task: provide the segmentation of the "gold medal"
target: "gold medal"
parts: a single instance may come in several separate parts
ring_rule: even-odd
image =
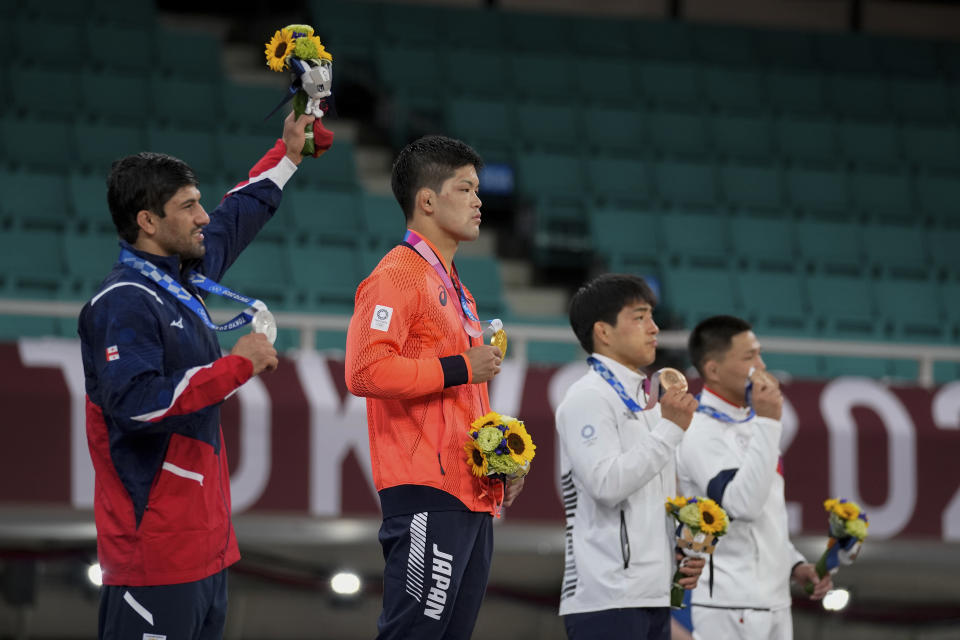
[[[490,340],[490,344],[499,348],[503,358],[506,355],[508,342],[506,333],[504,329],[500,329],[493,334]]]
[[[688,388],[688,383],[686,377],[678,370],[670,367],[666,367],[659,370],[659,382],[663,389],[670,390],[677,387],[682,392],[686,392]]]

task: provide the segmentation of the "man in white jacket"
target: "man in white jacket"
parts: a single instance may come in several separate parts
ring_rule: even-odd
[[[711,569],[692,594],[692,617],[695,639],[791,640],[792,632],[790,578],[802,586],[809,582],[815,586],[811,599],[820,599],[832,586],[829,576],[819,580],[814,567],[796,550],[789,538],[780,452],[782,397],[777,381],[770,375],[755,375],[748,398],[747,383],[752,371],[766,372],[759,343],[748,322],[729,316],[714,316],[699,323],[689,336],[689,356],[705,383],[697,412],[679,448],[678,475],[681,494],[707,496],[723,506],[730,518],[729,530],[716,546]]]
[[[670,640],[670,591],[676,563],[674,531],[663,504],[676,491],[675,451],[697,408],[693,396],[674,387],[660,398],[660,405],[645,411],[644,368],[654,362],[659,329],[651,317],[656,298],[642,278],[608,273],[580,287],[570,303],[570,323],[588,357],[589,369],[568,390],[555,415],[561,450],[561,477],[566,515],[566,553],[560,607],[569,640],[617,638]],[[693,588],[703,567],[703,560],[693,560],[683,568],[682,586]]]

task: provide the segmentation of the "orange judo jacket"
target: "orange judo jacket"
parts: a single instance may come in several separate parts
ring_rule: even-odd
[[[490,411],[487,383],[470,384],[472,373],[464,351],[481,343],[482,338],[471,338],[462,327],[460,299],[446,289],[438,273],[412,246],[404,242],[389,251],[356,291],[354,311],[347,334],[345,378],[350,393],[367,398],[367,413],[373,480],[379,493],[384,517],[433,510],[464,510],[495,513],[497,503],[502,502],[503,488],[501,481],[473,477],[465,450],[470,422]],[[448,269],[455,286],[461,288],[476,318],[476,304],[469,291],[458,282],[455,269]],[[467,320],[479,331],[479,323]]]

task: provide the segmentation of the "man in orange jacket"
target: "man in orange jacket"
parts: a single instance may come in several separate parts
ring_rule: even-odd
[[[490,411],[487,383],[500,371],[502,353],[498,347],[484,344],[476,304],[468,289],[460,282],[453,259],[460,242],[476,240],[481,222],[478,169],[483,165],[477,153],[463,142],[440,136],[426,136],[406,146],[393,164],[392,190],[406,218],[407,230],[402,243],[391,249],[358,288],[346,346],[346,384],[353,395],[366,397],[372,470],[384,518],[379,536],[385,559],[383,609],[378,621],[379,639],[468,639],[472,632],[487,583],[492,552],[492,516],[500,505],[509,506],[522,488],[523,479],[511,480],[505,488],[501,480],[473,477],[464,453],[470,423]]]

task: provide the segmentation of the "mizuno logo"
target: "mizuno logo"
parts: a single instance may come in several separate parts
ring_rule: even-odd
[[[431,578],[434,582],[427,595],[424,615],[439,621],[444,611],[446,599],[452,573],[452,554],[445,553],[439,550],[435,542],[433,546],[432,571]]]
[[[175,321],[170,322],[170,326],[176,327],[180,329],[183,329],[183,320],[182,316]]]

